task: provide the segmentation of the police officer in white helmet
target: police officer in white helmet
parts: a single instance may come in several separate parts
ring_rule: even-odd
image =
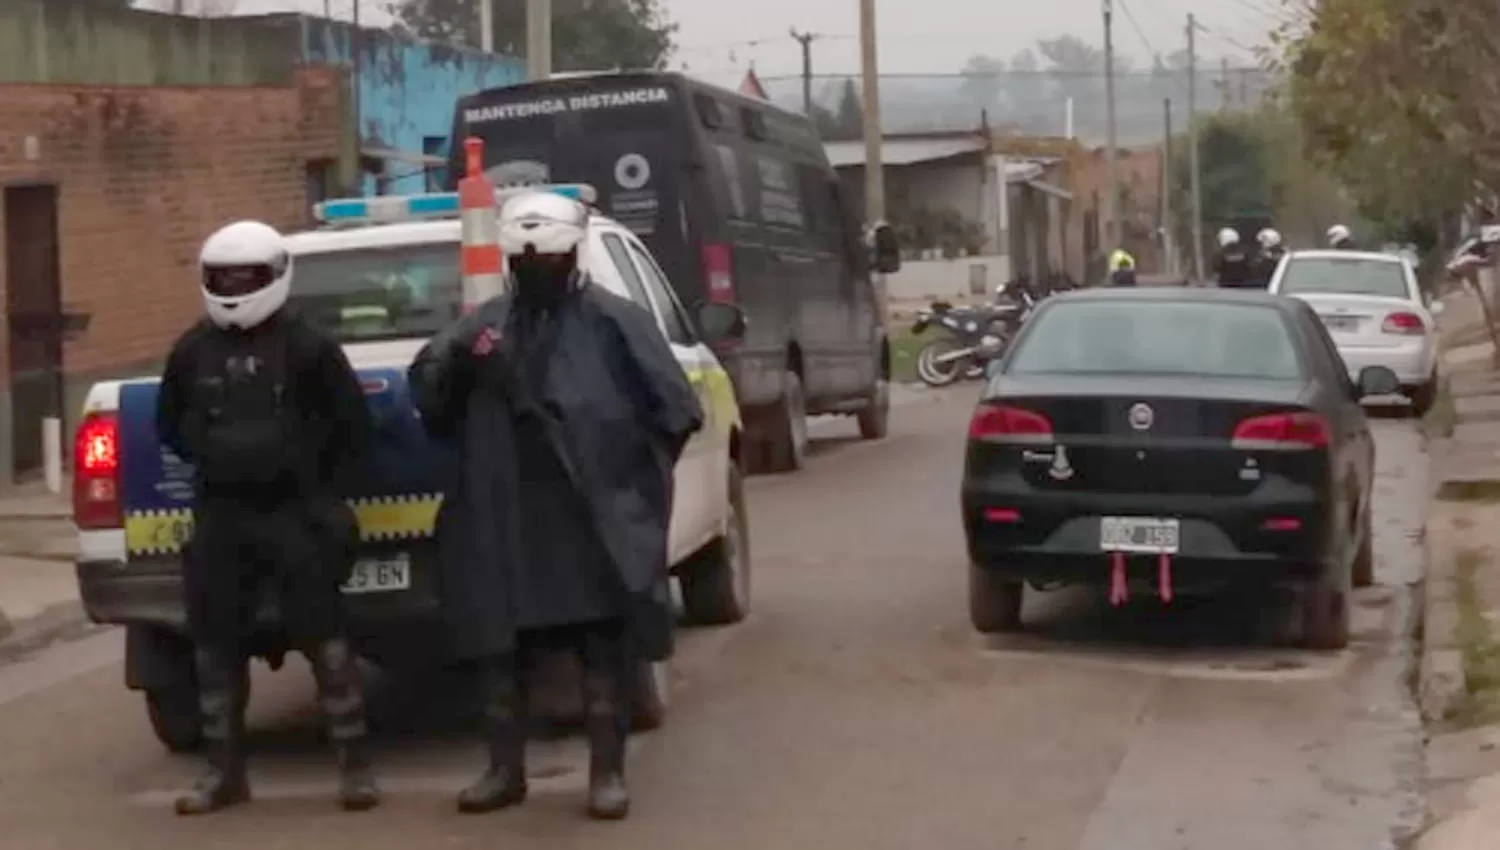
[[[458,656],[478,664],[489,725],[487,769],[458,799],[460,812],[490,812],[520,803],[527,796],[521,666],[532,647],[564,646],[581,656],[590,763],[587,810],[596,819],[623,819],[631,803],[625,781],[625,750],[638,662],[662,660],[670,654],[673,622],[666,571],[673,468],[689,437],[701,426],[704,412],[655,320],[644,308],[591,283],[578,258],[589,224],[589,211],[576,201],[542,189],[510,200],[500,214],[500,243],[508,265],[508,292],[486,302],[424,347],[409,371],[413,395],[429,433],[455,443],[463,458],[458,480],[448,487],[439,520],[444,602]]]
[[[1268,227],[1261,230],[1257,235],[1259,249],[1254,260],[1255,264],[1254,277],[1259,286],[1268,286],[1285,252],[1280,233],[1273,228]]]
[[[1225,227],[1218,232],[1218,247],[1213,260],[1213,270],[1219,287],[1232,288],[1244,287],[1253,283],[1253,258],[1248,250],[1242,245],[1239,232],[1231,227]]]
[[[173,346],[160,384],[157,429],[163,443],[192,466],[194,535],[183,553],[183,573],[188,627],[194,646],[209,771],[175,803],[179,814],[202,814],[248,800],[244,720],[248,686],[247,664],[256,630],[255,616],[262,598],[271,594],[282,614],[283,640],[309,658],[338,757],[341,805],[348,810],[369,809],[380,801],[366,750],[366,723],[356,660],[346,634],[341,586],[351,568],[359,530],[354,515],[341,496],[365,458],[371,426],[361,386],[336,341],[285,309],[295,265],[281,234],[262,222],[240,221],[214,232],[203,245],[198,266],[206,316],[182,335]]]
[[[1352,233],[1348,227],[1342,224],[1337,224],[1329,228],[1327,235],[1327,240],[1330,247],[1339,250],[1356,250],[1357,246],[1352,237]]]

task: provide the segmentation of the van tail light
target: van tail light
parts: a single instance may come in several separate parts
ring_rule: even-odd
[[[733,303],[737,300],[732,273],[732,254],[730,245],[723,243],[706,243],[702,249],[702,260],[705,283],[707,290],[707,300],[719,303]]]
[[[1421,317],[1414,313],[1408,312],[1396,312],[1388,315],[1382,325],[1382,332],[1387,334],[1400,335],[1421,335],[1425,333],[1426,329]]]
[[[75,523],[79,529],[110,529],[124,526],[119,488],[120,454],[119,424],[116,413],[88,413],[75,434],[74,456],[73,507]]]
[[[1053,438],[1053,425],[1047,417],[1034,411],[1007,405],[981,404],[974,413],[969,426],[969,439],[976,441],[1023,442],[1050,443]]]
[[[1233,432],[1233,446],[1238,449],[1306,449],[1326,447],[1330,442],[1331,435],[1328,421],[1319,414],[1308,412],[1289,412],[1251,417],[1240,422]]]

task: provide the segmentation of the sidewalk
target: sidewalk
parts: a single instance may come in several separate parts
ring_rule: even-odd
[[[1500,847],[1500,521],[1500,417],[1500,373],[1492,364],[1492,351],[1475,298],[1467,292],[1444,299],[1447,309],[1440,323],[1445,349],[1443,360],[1448,387],[1447,398],[1429,415],[1428,425],[1435,488],[1426,530],[1428,558],[1419,689],[1422,710],[1430,728],[1426,754],[1430,825],[1414,846],[1420,850],[1493,850]]]
[[[64,498],[52,495],[38,486],[25,486],[0,500],[0,660],[58,638],[86,629],[88,625],[78,597],[73,565],[76,549],[76,534],[72,524],[70,507]]]

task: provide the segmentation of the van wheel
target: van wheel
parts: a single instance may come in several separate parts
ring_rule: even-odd
[[[1025,588],[1021,582],[1004,580],[990,570],[972,563],[969,568],[969,601],[971,624],[981,634],[995,634],[1019,631],[1022,625],[1021,614]]]
[[[678,573],[683,598],[684,618],[690,625],[725,625],[738,622],[746,617],[750,609],[750,558],[748,524],[742,474],[736,465],[731,462],[729,473],[729,517],[725,533],[694,554]]]
[[[808,439],[806,406],[803,386],[799,375],[789,370],[784,375],[783,381],[784,391],[770,422],[769,472],[790,472],[800,470],[805,464]]]
[[[189,685],[176,685],[144,691],[149,721],[156,738],[172,753],[191,753],[199,750],[203,742],[201,713],[197,688]]]
[[[650,731],[660,728],[665,722],[670,703],[671,673],[669,662],[664,661],[644,662],[637,665],[638,669],[632,711],[632,727],[638,731]]]
[[[890,396],[889,381],[881,377],[872,391],[868,405],[857,414],[860,437],[867,440],[881,439],[887,436],[890,405]]]

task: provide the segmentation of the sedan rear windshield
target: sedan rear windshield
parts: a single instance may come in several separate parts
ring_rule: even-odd
[[[292,291],[289,301],[303,316],[344,343],[386,339],[430,337],[459,316],[461,301],[460,251],[454,242],[380,248],[365,248],[300,255],[294,258]]]
[[[1398,262],[1365,258],[1294,257],[1287,261],[1278,290],[1279,294],[1346,294],[1404,298],[1410,298],[1404,266]]]
[[[1056,304],[1039,313],[1008,361],[1007,374],[1170,375],[1288,380],[1303,378],[1297,347],[1281,315],[1271,307],[1248,304],[1200,302],[1099,301]]]

